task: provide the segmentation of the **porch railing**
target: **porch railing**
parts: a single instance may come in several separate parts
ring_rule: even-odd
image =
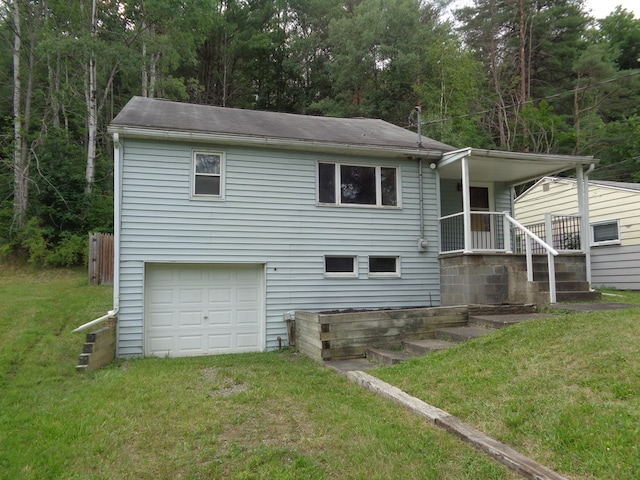
[[[558,251],[577,251],[582,249],[580,229],[581,221],[581,215],[571,215],[545,214],[545,222],[525,225],[528,229],[544,240]],[[544,253],[544,250],[537,244],[533,246],[535,253]]]
[[[533,268],[532,253],[546,253],[548,261],[550,303],[556,303],[556,293],[554,257],[558,255],[558,251],[533,231],[518,222],[506,212],[474,212],[470,214],[469,242],[465,242],[464,212],[441,217],[440,222],[441,253],[470,252],[487,252],[526,253],[527,281],[533,281]],[[552,222],[546,221],[544,232],[555,232]],[[573,230],[568,229],[565,233],[575,234]],[[577,229],[579,240],[579,220],[578,218]]]

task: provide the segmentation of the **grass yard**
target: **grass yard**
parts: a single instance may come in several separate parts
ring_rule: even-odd
[[[88,375],[74,372],[84,336],[70,333],[73,328],[105,313],[111,306],[111,288],[88,286],[85,272],[60,270],[27,271],[0,266],[0,480],[13,479],[407,479],[515,479],[515,475],[453,437],[434,428],[398,407],[353,385],[343,377],[292,352],[175,359],[144,359],[121,362]]]
[[[75,365],[84,337],[71,329],[111,309],[111,288],[88,286],[85,272],[64,270],[27,271],[0,266],[0,479],[9,479],[423,479],[514,479],[518,477],[452,436],[434,428],[395,405],[360,389],[338,374],[292,352],[171,359],[144,359],[124,361],[90,374],[75,373]],[[573,479],[640,479],[640,309],[580,314],[522,324],[430,356],[371,373],[447,411]],[[640,294],[625,293],[625,298],[611,297],[606,300],[640,303]]]
[[[573,479],[640,479],[640,308],[614,311],[568,314],[559,318],[542,320],[514,326],[445,351],[389,368],[375,370],[374,375],[462,419],[529,456]],[[640,293],[617,292],[624,297],[604,296],[604,301],[640,303]]]

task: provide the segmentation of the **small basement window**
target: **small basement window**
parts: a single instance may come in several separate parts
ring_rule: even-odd
[[[618,219],[613,221],[601,222],[591,224],[592,240],[592,245],[595,246],[607,245],[620,244],[619,227]]]
[[[224,157],[222,153],[218,152],[209,152],[195,151],[193,154],[193,179],[192,190],[193,196],[203,198],[222,198],[223,194],[223,177]]]
[[[353,256],[325,256],[325,275],[333,277],[357,277],[357,257]]]
[[[396,256],[369,256],[369,277],[383,277],[400,276],[400,259]]]

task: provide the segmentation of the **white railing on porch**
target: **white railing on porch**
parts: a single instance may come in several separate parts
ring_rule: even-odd
[[[548,262],[549,286],[550,303],[556,303],[556,290],[554,258],[560,252],[534,232],[517,221],[506,212],[474,212],[470,214],[469,242],[465,242],[464,212],[440,217],[441,253],[453,253],[457,252],[472,253],[492,252],[513,253],[526,253],[527,281],[533,281],[533,253],[546,253]],[[561,232],[566,236],[557,238],[577,238],[579,248],[579,216],[578,224],[568,223],[567,229]],[[546,236],[552,243],[556,243],[555,235],[554,220],[549,216],[541,233],[548,232],[551,236]],[[573,229],[577,224],[577,232]],[[560,248],[564,250],[569,248]]]

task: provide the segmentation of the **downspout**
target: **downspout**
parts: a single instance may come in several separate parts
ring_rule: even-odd
[[[119,309],[120,285],[119,279],[120,275],[120,247],[121,213],[121,173],[122,169],[121,160],[121,145],[118,133],[114,133],[113,137],[114,145],[114,269],[113,292],[113,316],[117,316]]]
[[[591,289],[592,279],[591,256],[591,237],[589,211],[589,175],[595,168],[595,164],[591,163],[587,171],[583,173],[583,179],[582,192],[584,209],[583,216],[583,224],[586,240],[584,248],[586,272],[586,279]]]
[[[419,222],[418,251],[421,252],[426,251],[428,246],[428,242],[424,236],[425,229],[424,212],[424,197],[423,160],[421,157],[418,161],[418,169],[419,191]]]

